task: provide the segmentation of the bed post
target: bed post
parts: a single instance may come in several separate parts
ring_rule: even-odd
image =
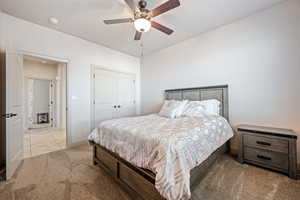
[[[96,152],[97,150],[96,145],[93,145],[93,164],[96,165],[98,164],[95,158],[96,158]]]
[[[96,153],[97,149],[94,141],[89,141],[89,143],[92,147],[92,155],[93,159],[92,159],[93,161],[93,165],[97,165],[98,164],[95,158],[96,158]]]

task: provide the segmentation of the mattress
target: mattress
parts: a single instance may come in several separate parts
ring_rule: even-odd
[[[162,117],[156,114],[129,118],[114,119],[102,122],[90,135],[89,139],[110,150],[129,162],[138,167],[148,169],[152,171],[156,174],[155,187],[163,197],[169,200],[190,199],[191,195],[190,188],[190,170],[202,163],[205,160],[217,149],[225,143],[233,136],[233,132],[229,124],[225,118],[213,115],[202,117],[184,117],[173,119]]]

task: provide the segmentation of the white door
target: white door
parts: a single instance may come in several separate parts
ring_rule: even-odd
[[[93,128],[97,127],[97,126],[101,121],[122,117],[133,116],[136,114],[135,95],[135,76],[133,75],[116,72],[105,70],[98,68],[94,68],[94,76],[92,88],[93,98],[93,107],[92,105],[93,112]]]
[[[97,69],[97,67],[94,72],[94,85],[93,83],[94,91],[93,89],[94,97],[94,128],[102,121],[112,119],[116,117],[117,104],[117,100],[118,78],[118,74],[109,71]]]
[[[8,53],[6,56],[6,111],[8,115],[6,121],[6,146],[7,150],[6,163],[7,167],[6,178],[9,179],[12,177],[15,171],[20,164],[23,157],[23,103],[23,56],[18,54]]]
[[[134,75],[124,74],[120,73],[122,74],[119,74],[118,85],[118,106],[117,104],[118,112],[118,117],[128,117],[136,115],[135,94],[135,77]]]

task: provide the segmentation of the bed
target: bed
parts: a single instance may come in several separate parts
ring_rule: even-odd
[[[229,150],[229,140],[232,136],[230,125],[226,125],[229,120],[228,113],[228,85],[218,86],[165,90],[165,100],[186,100],[195,101],[212,99],[216,99],[220,101],[220,116],[216,117],[188,119],[184,118],[172,120],[161,118],[156,114],[145,116],[112,120],[102,123],[100,128],[94,130],[89,139],[90,143],[93,147],[93,163],[97,165],[105,170],[125,189],[131,194],[134,199],[153,199],[157,200],[162,199],[190,199],[190,193],[201,181],[205,176],[211,166],[219,156],[225,153]],[[221,133],[221,128],[228,129],[228,133],[221,137],[217,134],[208,134],[204,137],[198,138],[197,133],[205,130],[212,129],[209,133],[213,130],[217,130]],[[196,138],[183,140],[184,145],[180,146],[181,140],[169,142],[174,136],[174,130],[178,130],[175,138],[195,136]],[[159,142],[159,149],[154,150],[150,144]],[[158,142],[156,132],[164,133],[160,137]],[[204,147],[199,146],[201,141],[208,144]],[[198,147],[197,151],[193,152],[188,148]],[[193,157],[193,159],[179,159],[184,156],[189,157]],[[145,141],[142,140],[148,132],[149,135]],[[168,152],[159,154],[162,150],[162,148]],[[189,132],[187,134],[186,130],[192,130],[196,133]],[[106,133],[107,134],[99,134],[98,131]],[[173,148],[176,145],[180,150]],[[201,128],[198,128],[199,124],[201,124]],[[177,129],[172,129],[175,125]],[[136,155],[141,153],[141,157]],[[212,135],[218,135],[213,138]],[[188,164],[184,163],[188,160]],[[151,157],[150,162],[148,157]]]

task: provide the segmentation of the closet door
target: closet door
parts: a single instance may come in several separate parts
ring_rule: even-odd
[[[95,68],[94,79],[94,127],[97,127],[100,122],[106,120],[112,119],[116,117],[117,117],[117,112],[118,90],[118,74],[114,72],[107,71]]]
[[[118,85],[118,106],[117,104],[118,116],[119,118],[124,117],[134,116],[136,115],[135,94],[135,77],[134,75],[126,74],[119,74]]]

